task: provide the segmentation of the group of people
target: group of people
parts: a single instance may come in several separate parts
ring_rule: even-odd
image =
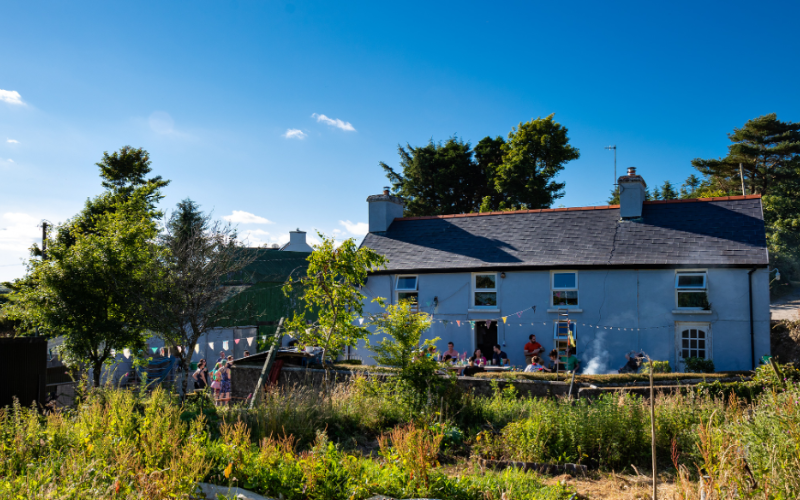
[[[234,357],[231,355],[226,355],[224,351],[220,351],[219,357],[216,361],[214,368],[209,372],[206,360],[202,359],[198,362],[197,369],[192,375],[195,390],[205,390],[209,387],[217,405],[229,405],[231,398],[231,370]],[[246,350],[243,357],[247,357],[251,354]]]
[[[526,362],[525,372],[552,372],[558,369],[560,355],[557,349],[550,350],[549,357],[550,363],[546,364],[541,356],[545,351],[542,345],[536,341],[536,335],[531,334],[523,349]],[[471,357],[466,358],[466,367],[459,369],[459,374],[469,376],[483,370],[488,361],[480,349],[476,349]],[[509,365],[508,356],[498,343],[492,347],[491,364],[497,366]],[[580,363],[575,354],[574,348],[570,346],[567,350],[563,370],[572,372],[580,370]],[[448,363],[454,363],[463,358],[455,349],[454,342],[448,342],[448,350],[441,354],[441,361]]]

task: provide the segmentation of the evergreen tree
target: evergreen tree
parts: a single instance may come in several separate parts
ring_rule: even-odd
[[[665,180],[661,187],[660,192],[661,199],[666,200],[673,200],[678,198],[678,194],[669,180]]]
[[[695,174],[691,174],[686,180],[680,189],[680,198],[684,199],[697,198],[697,190],[701,187],[702,181]]]

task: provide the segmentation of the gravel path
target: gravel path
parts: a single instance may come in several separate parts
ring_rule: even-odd
[[[773,320],[782,320],[786,319],[791,320],[796,320],[800,319],[800,290],[781,297],[772,301],[770,306],[771,318]]]

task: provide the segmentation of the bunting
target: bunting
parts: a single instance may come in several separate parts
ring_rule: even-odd
[[[503,324],[506,324],[507,318],[508,317],[502,317]]]
[[[211,350],[212,349],[213,351],[214,347],[214,342],[209,342],[208,344]]]
[[[223,346],[223,350],[229,350],[229,345],[228,341],[223,341],[222,348]]]
[[[200,347],[199,344],[195,344],[195,353],[198,353],[198,355],[200,351]]]
[[[251,346],[252,345],[253,337],[247,337],[247,342],[248,346]]]
[[[158,348],[156,347],[151,347],[151,349],[154,355],[157,352]]]
[[[240,339],[234,339],[235,344],[236,344],[237,346],[240,341]]]

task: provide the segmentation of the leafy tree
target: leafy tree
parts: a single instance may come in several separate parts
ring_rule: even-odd
[[[505,141],[500,135],[494,138],[488,136],[478,142],[474,149],[474,155],[476,166],[479,172],[478,175],[481,180],[476,187],[476,195],[480,204],[479,212],[499,211],[505,200],[505,194],[496,190],[496,180],[499,167],[503,162]]]
[[[497,169],[496,189],[505,195],[504,207],[516,207],[533,209],[550,207],[555,200],[563,197],[564,183],[558,183],[554,181],[555,176],[563,169],[565,164],[580,157],[579,150],[569,145],[566,128],[554,121],[552,114],[543,119],[539,118],[525,123],[521,123],[509,133],[507,143],[503,145],[504,157],[503,162]]]
[[[132,192],[127,200],[116,200],[108,211],[92,217],[92,231],[84,231],[69,221],[57,228],[57,232],[70,231],[69,241],[56,237],[48,247],[48,260],[28,260],[28,271],[14,296],[16,300],[5,308],[9,318],[20,321],[24,328],[31,330],[39,327],[45,335],[63,336],[64,341],[61,354],[69,364],[79,365],[87,362],[92,369],[95,387],[99,385],[102,365],[113,360],[113,352],[127,348],[138,350],[144,346],[145,313],[133,297],[147,296],[152,285],[147,272],[159,258],[160,250],[154,242],[158,232],[155,221],[149,216],[146,197],[140,192]]]
[[[424,147],[399,146],[398,150],[401,160],[402,174],[395,171],[384,162],[380,163],[391,183],[395,194],[403,198],[405,202],[405,215],[409,216],[466,213],[475,211],[481,203],[481,197],[487,190],[487,181],[473,160],[470,144],[454,137],[447,140],[444,144],[431,141]]]
[[[315,346],[323,349],[323,361],[327,355],[333,359],[348,346],[355,346],[359,340],[366,339],[369,332],[366,327],[355,321],[363,316],[363,301],[365,297],[360,290],[366,279],[369,271],[385,266],[387,261],[384,257],[368,247],[358,248],[353,238],[345,240],[338,248],[334,239],[318,233],[321,241],[308,258],[309,264],[306,277],[296,280],[289,279],[283,290],[288,297],[296,286],[301,289],[301,299],[304,303],[305,309],[294,316],[285,326],[302,346]],[[315,322],[307,321],[306,312],[313,313],[317,318]]]
[[[439,338],[422,340],[423,333],[430,328],[431,318],[428,314],[413,312],[413,302],[403,300],[396,304],[387,306],[385,313],[373,316],[370,321],[370,325],[375,327],[375,333],[386,335],[380,342],[372,345],[368,344],[375,354],[375,359],[379,364],[398,368],[400,372],[399,376],[401,395],[405,397],[409,407],[415,409],[422,407],[428,400],[428,395],[433,391],[439,392],[441,380],[437,374],[439,366],[432,353]]]
[[[177,204],[177,210],[171,214],[160,237],[160,242],[165,251],[151,277],[155,285],[155,294],[141,297],[142,308],[148,313],[148,327],[175,351],[183,370],[182,388],[185,395],[187,390],[191,359],[199,338],[220,322],[230,319],[237,312],[220,306],[233,292],[229,285],[234,281],[238,284],[249,281],[244,269],[255,260],[256,253],[244,248],[236,238],[236,231],[228,224],[212,220],[210,216],[203,213],[194,201],[186,199]]]
[[[435,347],[435,341],[439,339],[421,341],[423,333],[432,326],[429,314],[413,312],[413,301],[401,300],[398,304],[388,305],[384,314],[377,315],[370,320],[370,325],[375,327],[375,333],[387,335],[379,343],[369,346],[375,354],[374,358],[379,364],[406,370],[418,354],[425,351],[431,346]]]

